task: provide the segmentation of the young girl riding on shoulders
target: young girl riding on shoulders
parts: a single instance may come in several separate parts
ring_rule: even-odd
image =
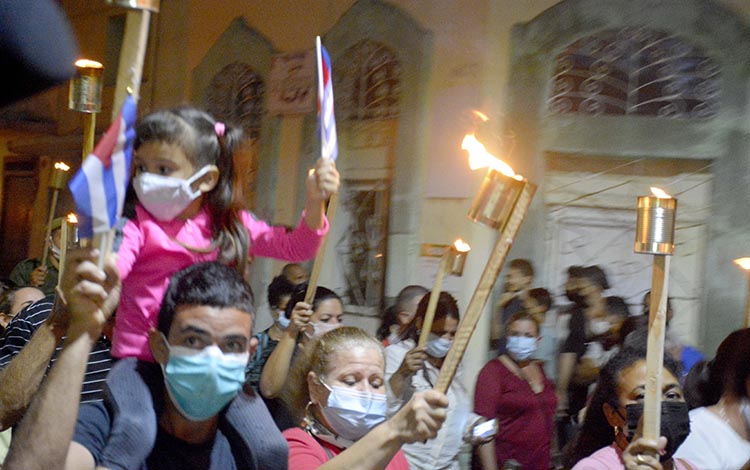
[[[136,357],[143,360],[153,361],[148,344],[148,330],[155,326],[159,309],[171,275],[194,263],[216,260],[232,265],[244,273],[250,257],[258,256],[298,262],[313,258],[328,228],[325,212],[325,201],[338,190],[339,178],[333,161],[321,159],[306,180],[307,200],[299,225],[291,232],[282,226],[272,226],[242,209],[232,187],[235,176],[233,163],[234,153],[241,141],[242,131],[219,122],[203,111],[188,107],[152,113],[138,125],[134,157],[135,171],[132,183],[138,198],[134,219],[128,221],[124,228],[124,237],[118,252],[118,266],[122,282],[121,302],[117,312],[112,354],[116,357]]]

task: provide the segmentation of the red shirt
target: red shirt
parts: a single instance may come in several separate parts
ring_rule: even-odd
[[[330,459],[325,449],[334,457],[345,450],[326,442],[318,440],[299,427],[295,427],[286,430],[282,433],[286,439],[289,447],[289,464],[287,468],[297,470],[313,470],[318,468]],[[400,449],[385,468],[385,470],[409,470],[409,465],[402,451]]]
[[[497,462],[500,468],[506,460],[514,459],[520,463],[524,470],[548,470],[550,466],[550,446],[554,425],[554,415],[557,401],[554,386],[541,371],[545,388],[539,393],[534,393],[529,384],[509,370],[500,360],[495,359],[488,362],[480,371],[477,381],[474,404],[475,412],[489,419],[497,418],[498,432],[495,442]]]

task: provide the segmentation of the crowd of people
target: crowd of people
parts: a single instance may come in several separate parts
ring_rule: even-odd
[[[459,367],[445,394],[434,389],[462,317],[456,298],[440,291],[432,320],[425,319],[432,295],[424,286],[406,285],[383,315],[376,336],[344,323],[345,303],[335,291],[317,285],[311,304],[305,302],[309,279],[302,263],[314,257],[329,227],[324,213],[328,197],[339,189],[339,176],[333,161],[319,160],[306,179],[307,203],[296,228],[269,225],[241,208],[234,194],[233,156],[242,132],[193,107],[155,112],[142,120],[136,131],[133,186],[135,198],[129,202],[114,253],[99,253],[98,249],[71,247],[62,260],[58,224],[51,232],[47,261],[24,260],[0,292],[0,425],[14,430],[4,468],[219,469],[461,469],[468,462],[477,469],[741,469],[750,463],[750,329],[731,333],[711,361],[667,331],[663,373],[662,438],[651,442],[640,435],[646,374],[648,296],[635,316],[621,297],[605,295],[611,285],[600,266],[571,266],[565,286],[566,304],[554,306],[549,290],[535,286],[531,262],[518,258],[509,262],[503,290],[493,310],[489,339],[492,356],[475,378]],[[274,324],[254,335],[255,299],[245,279],[252,257],[284,259],[289,264],[269,282],[266,294]],[[675,313],[668,304],[668,322]]]
[[[112,254],[90,247],[62,247],[61,218],[52,221],[43,259],[24,259],[0,283],[0,427],[5,469],[436,469],[457,469],[470,448],[473,469],[626,469],[731,470],[750,469],[750,328],[730,333],[710,360],[667,330],[662,375],[661,437],[654,441],[641,436],[647,372],[646,361],[648,294],[643,299],[643,311],[632,316],[623,298],[604,294],[611,288],[600,266],[570,266],[564,290],[569,303],[555,306],[547,289],[534,286],[534,268],[528,260],[510,261],[504,288],[493,311],[489,339],[492,356],[476,377],[467,377],[460,366],[445,394],[434,389],[461,319],[457,302],[448,292],[439,293],[433,322],[425,320],[431,295],[424,286],[407,285],[384,313],[376,337],[344,323],[344,302],[334,291],[318,285],[311,303],[305,303],[308,275],[301,263],[314,257],[329,226],[324,214],[327,200],[340,186],[335,163],[320,159],[306,177],[306,205],[297,227],[272,226],[244,210],[235,191],[234,154],[242,139],[242,131],[190,106],[146,115],[136,130],[133,188]],[[55,1],[15,2],[0,19],[4,41],[0,61],[9,65],[9,84],[0,94],[0,104],[11,103],[70,78],[77,53],[73,32]],[[289,262],[267,287],[273,325],[254,335],[255,299],[246,279],[253,257],[271,257]],[[425,323],[431,323],[424,345],[419,340]],[[667,320],[676,314],[668,303]],[[474,382],[473,398],[465,384]]]

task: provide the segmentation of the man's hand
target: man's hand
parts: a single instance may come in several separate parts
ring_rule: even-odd
[[[295,336],[301,331],[304,331],[311,327],[310,322],[311,317],[313,314],[312,305],[302,302],[298,302],[294,307],[291,313],[290,324],[286,331]]]
[[[30,285],[34,287],[41,287],[44,283],[46,278],[47,270],[47,266],[40,265],[31,272],[30,279]]]
[[[69,330],[74,329],[78,332],[89,332],[98,337],[104,324],[111,315],[119,302],[120,286],[119,274],[115,262],[115,255],[109,254],[105,260],[104,270],[98,269],[97,264],[99,250],[88,247],[69,250],[66,259],[65,274],[61,284],[62,294],[66,302],[70,318]]]

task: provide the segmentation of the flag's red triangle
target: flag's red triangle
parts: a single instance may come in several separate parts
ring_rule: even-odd
[[[105,168],[109,168],[111,165],[111,157],[117,144],[119,133],[119,129],[122,121],[121,114],[119,114],[115,120],[110,126],[103,137],[97,144],[92,154],[101,161]]]

